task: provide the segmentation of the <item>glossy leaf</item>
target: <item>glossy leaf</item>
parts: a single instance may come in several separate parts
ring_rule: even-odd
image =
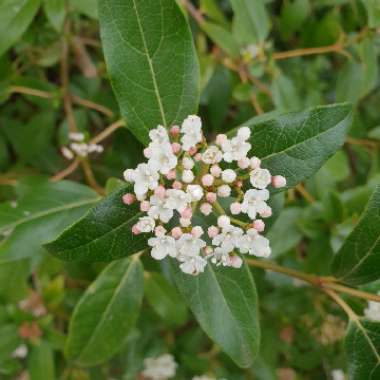
[[[262,160],[262,166],[269,169],[272,173],[285,176],[287,180],[287,186],[291,187],[313,175],[343,144],[351,121],[351,106],[346,103],[317,107],[301,112],[294,112],[282,114],[276,113],[253,119],[246,123],[251,129],[252,152]],[[231,134],[236,133],[232,130]]]
[[[19,301],[27,295],[27,284],[26,282],[29,275],[30,269],[30,260],[26,258],[17,259],[3,260],[0,261],[0,301],[4,301],[13,302]]]
[[[57,31],[61,31],[63,26],[64,21],[66,12],[65,4],[65,0],[44,0],[44,10],[48,19],[51,24]]]
[[[265,7],[265,0],[231,0],[231,5],[234,12],[234,23],[233,21],[234,34],[241,44],[259,44],[264,42],[269,32],[269,19]]]
[[[147,143],[149,130],[160,124],[166,126],[181,122],[186,116],[195,112],[198,104],[199,80],[199,69],[190,31],[182,11],[174,0],[148,0],[144,1],[130,0],[100,0],[100,16],[101,34],[109,76],[123,115],[128,121],[127,126],[141,142]]]
[[[349,380],[375,380],[380,378],[380,323],[364,319],[359,319],[350,321],[345,341],[345,347],[347,354],[347,359],[349,370]]]
[[[138,317],[143,295],[143,268],[138,258],[134,257],[116,261],[108,265],[87,290],[75,308],[70,324],[68,338],[65,350],[66,356],[77,364],[84,366],[90,366],[98,364],[110,358],[121,349],[129,331],[134,325]]]
[[[17,201],[0,204],[0,233],[6,234],[7,238],[0,243],[0,262],[19,259],[25,257],[32,257],[34,261],[38,261],[43,251],[42,244],[49,240],[53,239],[66,227],[84,214],[90,206],[95,204],[99,198],[93,190],[83,185],[68,181],[63,181],[55,183],[40,179],[34,180],[22,180],[17,189],[20,195]]]
[[[54,354],[52,348],[48,342],[41,341],[34,345],[31,349],[28,355],[28,371],[30,380],[38,380],[42,379],[47,380],[52,380],[56,379],[55,373]]]
[[[0,56],[15,43],[16,43],[26,30],[32,21],[40,5],[40,0],[2,0],[0,6],[0,33],[1,37],[0,42]]]
[[[367,12],[368,16],[368,26],[371,28],[375,28],[380,26],[380,0],[362,0],[366,7]]]
[[[348,237],[343,245],[334,258],[332,269],[335,276],[345,282],[355,285],[364,284],[376,280],[380,277],[380,186],[377,186],[367,206],[354,230]]]
[[[85,261],[110,261],[130,255],[144,249],[146,245],[147,234],[133,235],[131,229],[138,219],[143,214],[139,211],[138,202],[131,206],[126,206],[122,201],[122,195],[129,191],[127,187],[116,191],[106,198],[101,201],[93,208],[81,219],[65,231],[54,241],[44,246],[46,249],[60,259],[70,261],[74,260]]]
[[[236,269],[207,265],[205,272],[197,276],[192,276],[182,273],[177,263],[171,263],[171,269],[176,285],[204,331],[213,340],[233,359],[235,363],[241,367],[249,367],[258,351],[260,340],[260,334],[258,314],[258,302],[255,284],[247,264],[238,270]]]
[[[175,325],[179,325],[185,322],[187,318],[187,308],[177,291],[161,274],[152,272],[146,274],[144,284],[146,297],[149,303],[159,316],[168,323]]]

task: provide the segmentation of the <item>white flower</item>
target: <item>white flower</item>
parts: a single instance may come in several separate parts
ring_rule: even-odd
[[[188,185],[186,190],[190,197],[191,197],[191,201],[198,201],[201,199],[202,199],[204,193],[202,187],[199,185]]]
[[[194,160],[189,157],[184,157],[182,160],[182,164],[185,170],[186,169],[191,170],[194,166]]]
[[[259,189],[263,189],[267,187],[271,182],[272,177],[269,171],[265,169],[258,168],[253,170],[250,173],[250,181],[252,185],[253,186]]]
[[[173,216],[173,209],[169,207],[168,208],[167,202],[166,200],[159,197],[153,194],[150,198],[150,209],[148,210],[148,214],[151,218],[158,219],[165,223],[168,223],[169,221]]]
[[[204,375],[200,376],[196,376],[191,379],[194,380],[215,380],[215,378],[212,378],[208,376]]]
[[[247,140],[251,136],[251,132],[249,128],[250,127],[242,127],[238,129],[237,136],[243,140]]]
[[[149,165],[153,170],[158,171],[163,174],[168,174],[170,170],[174,169],[176,166],[178,161],[176,156],[173,152],[170,144],[163,144],[159,145],[150,146],[151,156],[148,162]]]
[[[258,233],[255,229],[252,228],[247,231],[247,233],[240,238],[237,243],[238,247],[242,253],[247,253],[251,255],[254,255],[258,257],[267,257],[271,254],[271,250],[269,244],[269,240]]]
[[[70,146],[71,150],[75,152],[78,155],[82,157],[86,157],[88,154],[88,145],[85,143],[71,143]]]
[[[136,225],[139,230],[145,233],[154,231],[155,223],[154,219],[148,216],[143,216],[145,217],[140,217],[138,222]]]
[[[206,260],[200,256],[196,256],[192,257],[185,258],[187,259],[185,260],[179,260],[184,262],[179,266],[182,271],[187,274],[196,275],[200,273],[204,272],[204,269],[207,264],[207,260]]]
[[[243,212],[247,214],[251,219],[255,219],[257,214],[263,213],[268,209],[268,205],[265,201],[269,199],[269,191],[265,189],[263,190],[250,189],[245,193],[241,208]]]
[[[340,369],[335,369],[331,371],[331,374],[332,380],[345,380],[345,376],[343,371]]]
[[[135,170],[133,169],[127,169],[123,172],[123,176],[126,182],[134,182],[135,176]]]
[[[144,195],[149,189],[152,190],[158,186],[159,174],[146,163],[140,163],[137,167],[134,173],[134,180],[135,182],[134,187],[134,191],[136,195]]]
[[[22,344],[19,346],[13,351],[12,356],[14,358],[18,358],[23,359],[27,356],[28,352],[28,347],[24,344]]]
[[[74,155],[72,151],[68,148],[64,146],[61,148],[61,152],[64,157],[69,160],[72,160],[74,157]]]
[[[213,238],[212,243],[212,244],[216,246],[220,246],[224,251],[229,253],[230,252],[235,248],[243,235],[243,231],[241,228],[230,225],[222,228],[222,232]]]
[[[227,185],[222,185],[218,187],[217,192],[218,196],[222,197],[226,197],[230,196],[231,192],[231,187]]]
[[[364,316],[374,321],[380,321],[380,303],[372,301],[370,301],[368,302],[368,306],[364,311]]]
[[[231,261],[230,259],[229,252],[220,247],[216,247],[213,252],[211,256],[211,260],[210,261],[217,266],[221,266],[219,265],[225,266],[229,266]]]
[[[186,209],[191,200],[190,195],[181,190],[173,189],[168,189],[166,192],[166,205],[169,209],[176,210],[179,212],[181,212]]]
[[[156,129],[152,129],[149,133],[149,136],[152,142],[150,143],[153,144],[158,145],[165,144],[169,144],[169,137],[167,131],[163,126],[159,125]]]
[[[82,133],[78,132],[70,132],[69,135],[69,139],[73,141],[80,142],[84,141],[85,137],[86,136]]]
[[[214,164],[219,163],[222,159],[223,156],[221,151],[220,151],[218,147],[214,146],[210,146],[210,147],[206,149],[206,150],[202,155],[202,161],[207,164]]]
[[[194,173],[190,170],[186,170],[188,169],[184,170],[183,169],[182,178],[183,182],[187,183],[191,183],[194,179]]]
[[[230,140],[228,139],[222,143],[222,149],[224,153],[223,156],[224,160],[229,163],[235,160],[236,161],[240,160],[246,157],[248,152],[251,148],[251,144],[247,142],[242,137],[236,136]]]
[[[144,369],[141,374],[146,378],[152,380],[166,380],[174,377],[176,372],[177,364],[174,360],[173,356],[169,354],[165,354],[155,358],[146,358],[144,361]]]
[[[228,183],[232,183],[236,178],[236,174],[234,170],[230,169],[227,169],[222,172],[222,180]]]
[[[194,237],[194,236],[188,233],[184,233],[177,242],[178,257],[179,261],[187,261],[188,258],[194,257],[199,255],[202,248],[206,246],[206,243],[202,239]]]
[[[201,128],[202,126],[201,119],[195,115],[191,115],[186,118],[182,124],[181,131],[183,134],[181,141],[183,150],[187,151],[191,148],[195,146],[202,141],[202,132]]]
[[[152,257],[157,260],[161,260],[168,256],[172,257],[176,257],[177,253],[175,240],[173,237],[164,235],[164,236],[155,237],[148,239],[148,244],[152,247],[151,254]]]

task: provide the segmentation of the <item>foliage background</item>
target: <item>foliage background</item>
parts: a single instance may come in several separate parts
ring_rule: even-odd
[[[324,294],[280,274],[253,269],[260,299],[262,334],[260,355],[249,369],[240,369],[208,339],[196,323],[178,293],[146,256],[142,258],[145,269],[145,296],[138,321],[119,352],[109,360],[91,368],[74,367],[63,355],[68,322],[75,306],[84,291],[106,265],[102,263],[88,264],[63,262],[48,254],[41,244],[53,239],[98,201],[100,196],[117,188],[123,170],[141,162],[143,145],[125,128],[108,77],[99,36],[97,5],[95,0],[3,0],[0,7],[0,209],[0,378],[41,379],[136,379],[145,357],[171,351],[179,364],[178,379],[189,378],[195,374],[208,373],[229,379],[331,379],[331,370],[346,367],[342,343],[346,322],[344,315]],[[251,1],[262,13],[249,20],[245,1],[202,0],[180,2],[191,27],[200,64],[201,80],[200,113],[210,139],[264,112],[298,110],[317,105],[350,100],[354,106],[354,119],[345,144],[313,177],[286,193],[283,211],[269,232],[273,250],[272,258],[283,265],[319,275],[329,275],[331,258],[354,227],[380,177],[379,165],[380,129],[379,103],[380,3],[375,0],[287,0]],[[74,128],[102,141],[106,151],[81,162],[69,162],[60,154],[60,148],[68,143],[68,131]],[[27,357],[20,359],[11,355],[22,343],[28,347]],[[350,306],[361,315],[365,302],[350,299]],[[376,281],[362,288],[374,292],[380,290]]]

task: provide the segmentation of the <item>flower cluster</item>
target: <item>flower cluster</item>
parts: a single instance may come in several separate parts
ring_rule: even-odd
[[[90,154],[95,152],[98,153],[103,153],[103,148],[100,144],[89,143],[85,141],[85,134],[78,132],[70,132],[69,135],[70,142],[69,147],[63,146],[61,149],[62,154],[66,159],[71,160],[76,156],[82,157],[86,157]]]
[[[209,260],[213,264],[239,268],[243,262],[237,252],[266,258],[271,252],[268,239],[261,235],[265,227],[263,219],[272,216],[272,211],[268,203],[270,195],[268,187],[284,187],[287,181],[281,176],[272,176],[268,170],[261,167],[260,158],[247,156],[251,148],[249,127],[243,127],[238,130],[236,136],[229,138],[223,134],[218,135],[214,144],[208,145],[203,135],[201,121],[198,116],[192,115],[184,120],[181,127],[173,126],[169,132],[162,126],[150,131],[149,135],[151,142],[144,152],[147,162],[139,164],[136,169],[127,169],[124,173],[125,180],[134,184],[134,193],[128,193],[123,196],[124,203],[130,205],[136,201],[140,202],[140,209],[145,213],[131,229],[134,234],[155,232],[147,243],[152,247],[151,255],[154,259],[161,260],[168,256],[177,259],[181,270],[186,273],[195,275],[203,271]],[[206,216],[213,223],[208,222],[207,228],[195,224],[197,212]],[[217,214],[218,218],[213,218],[213,211]],[[241,215],[241,220],[235,217]]]
[[[380,303],[372,301],[370,301],[368,302],[368,306],[364,311],[364,313],[365,317],[374,321],[380,321]]]

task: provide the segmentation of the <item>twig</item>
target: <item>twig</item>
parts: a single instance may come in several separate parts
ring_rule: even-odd
[[[118,129],[126,125],[125,121],[120,119],[121,120],[119,120],[107,127],[105,129],[92,139],[91,138],[90,142],[95,144],[101,142],[113,133]]]
[[[260,115],[264,113],[264,112],[259,102],[258,101],[256,94],[251,94],[251,102],[257,114]]]
[[[300,194],[306,199],[308,203],[312,204],[316,202],[316,199],[306,190],[304,186],[300,183],[295,188],[296,191]]]
[[[113,111],[106,107],[86,99],[83,99],[75,95],[71,95],[72,101],[77,104],[86,107],[97,111],[104,114],[109,117],[112,118],[114,115]]]
[[[346,140],[347,143],[352,145],[356,145],[363,146],[372,150],[373,149],[377,149],[380,145],[378,142],[372,140],[366,139],[358,139],[350,137],[347,137]]]
[[[104,189],[98,184],[95,177],[90,164],[87,158],[83,158],[80,162],[86,179],[89,185],[99,194],[103,196],[105,193]]]
[[[332,290],[326,289],[324,289],[324,292],[328,295],[344,310],[347,315],[351,320],[358,321],[359,317],[344,300],[336,293]]]
[[[180,1],[197,23],[201,24],[205,21],[203,15],[200,10],[199,10],[188,0],[180,0]]]
[[[380,296],[375,294],[370,293],[351,288],[337,283],[337,279],[330,277],[323,277],[298,271],[290,268],[283,267],[275,263],[265,260],[261,260],[250,258],[246,260],[248,264],[253,266],[283,274],[299,279],[325,291],[326,290],[336,291],[344,293],[360,298],[373,301],[380,303]]]
[[[80,162],[79,158],[76,158],[68,167],[56,174],[50,178],[51,181],[56,182],[61,180],[73,173],[77,168],[79,166]]]
[[[35,89],[22,86],[12,86],[7,90],[11,93],[18,93],[22,94],[35,96],[49,99],[54,98],[55,95],[53,93],[45,91]]]

